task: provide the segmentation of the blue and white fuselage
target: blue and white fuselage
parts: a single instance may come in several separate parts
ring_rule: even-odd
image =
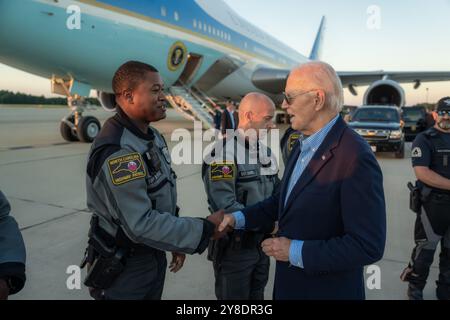
[[[201,57],[201,61],[189,78],[188,85],[194,85],[201,79],[203,83],[208,83],[208,70],[225,59],[235,66],[232,72],[221,77],[212,74],[206,93],[214,97],[239,97],[257,89],[250,80],[256,69],[262,67],[281,69],[290,69],[308,59],[243,19],[221,0],[144,0],[138,1],[116,0],[82,0],[78,1],[60,0],[43,0],[23,1],[0,0],[0,62],[48,78],[53,76],[76,80],[81,96],[89,89],[96,89],[105,92],[111,92],[111,79],[116,69],[124,62],[130,60],[139,60],[153,65],[160,71],[166,86],[170,86],[180,78],[188,60],[183,58],[177,66],[172,63],[174,44],[179,43],[185,56],[194,55]],[[67,26],[68,20],[72,18],[73,12],[69,10],[73,5],[78,6],[81,20],[80,29],[72,29]]]
[[[116,69],[123,63],[130,60],[138,60],[155,66],[160,72],[167,88],[180,83],[206,93],[209,97],[219,99],[226,98],[239,99],[250,91],[262,91],[277,96],[283,91],[288,73],[296,65],[320,58],[324,19],[321,23],[309,58],[302,55],[243,19],[222,0],[6,0],[0,0],[0,62],[45,77],[63,81],[70,80],[70,94],[86,96],[92,88],[104,93],[112,93],[111,80]],[[405,102],[405,92],[399,84],[413,82],[415,88],[428,81],[450,81],[450,72],[444,71],[381,71],[337,72],[343,84],[352,94],[357,95],[356,87],[370,85],[364,95],[363,104],[385,104],[403,106]],[[70,23],[78,19],[80,27],[70,28]]]

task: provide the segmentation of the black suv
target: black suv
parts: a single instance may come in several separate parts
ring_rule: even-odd
[[[396,158],[404,158],[404,134],[402,130],[400,111],[398,107],[394,106],[363,106],[358,108],[350,119],[349,126],[355,130],[359,134],[370,144],[374,152],[381,151],[395,152]]]
[[[413,141],[418,134],[423,131],[427,129],[427,113],[425,107],[417,106],[413,107],[402,107],[402,119],[404,123],[404,127],[405,139],[407,141]]]

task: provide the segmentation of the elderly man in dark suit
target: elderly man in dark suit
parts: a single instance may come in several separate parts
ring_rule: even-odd
[[[369,146],[361,137],[346,125],[339,115],[343,102],[342,85],[334,69],[329,65],[322,62],[310,62],[293,70],[288,78],[283,106],[291,118],[292,128],[301,132],[301,136],[294,146],[285,170],[280,193],[264,201],[240,211],[225,216],[219,230],[229,226],[240,229],[271,232],[278,220],[278,230],[275,237],[264,241],[262,245],[265,253],[277,260],[274,288],[274,299],[365,299],[363,267],[381,259],[384,252],[386,233],[386,217],[382,173],[374,155]]]

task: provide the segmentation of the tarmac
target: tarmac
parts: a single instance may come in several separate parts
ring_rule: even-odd
[[[65,108],[49,108],[0,106],[0,188],[7,196],[11,203],[13,215],[20,225],[27,249],[27,280],[25,288],[10,299],[15,300],[76,300],[91,299],[85,287],[68,289],[67,283],[70,275],[67,271],[69,267],[80,263],[86,245],[90,214],[86,207],[85,180],[86,157],[91,145],[82,143],[66,143],[59,134],[59,121],[69,112]],[[411,144],[407,143],[405,159],[397,159],[391,154],[376,154],[382,169],[387,209],[387,243],[383,259],[375,264],[381,269],[381,288],[366,287],[366,295],[368,300],[406,300],[406,284],[399,279],[399,275],[409,261],[413,244],[413,231],[415,214],[409,210],[409,193],[405,183],[415,180],[409,155]],[[213,267],[204,255],[187,256],[184,267],[176,274],[167,273],[163,299],[215,300]],[[178,178],[178,198],[182,216],[205,217],[209,214],[202,182],[200,165],[174,165]],[[169,140],[172,131],[177,128],[193,129],[193,123],[184,119],[173,110],[168,110],[168,118],[155,125],[165,136],[170,148],[175,144]],[[435,299],[435,283],[438,273],[436,252],[435,261],[430,272],[429,281],[424,291],[424,299]],[[270,278],[265,294],[265,299],[271,299],[275,264],[272,259]],[[113,115],[102,110],[91,110],[86,113],[98,117],[102,122]],[[369,283],[371,279],[370,269],[365,276]]]

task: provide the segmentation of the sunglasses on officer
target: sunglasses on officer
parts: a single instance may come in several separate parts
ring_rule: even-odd
[[[314,89],[304,92],[299,92],[293,95],[290,95],[285,92],[282,93],[284,100],[285,101],[287,105],[291,105],[295,99],[296,98],[300,96],[304,95],[313,91],[315,91],[318,89]]]
[[[441,111],[437,111],[438,116],[442,117],[446,115],[450,116],[450,110],[439,110]]]

